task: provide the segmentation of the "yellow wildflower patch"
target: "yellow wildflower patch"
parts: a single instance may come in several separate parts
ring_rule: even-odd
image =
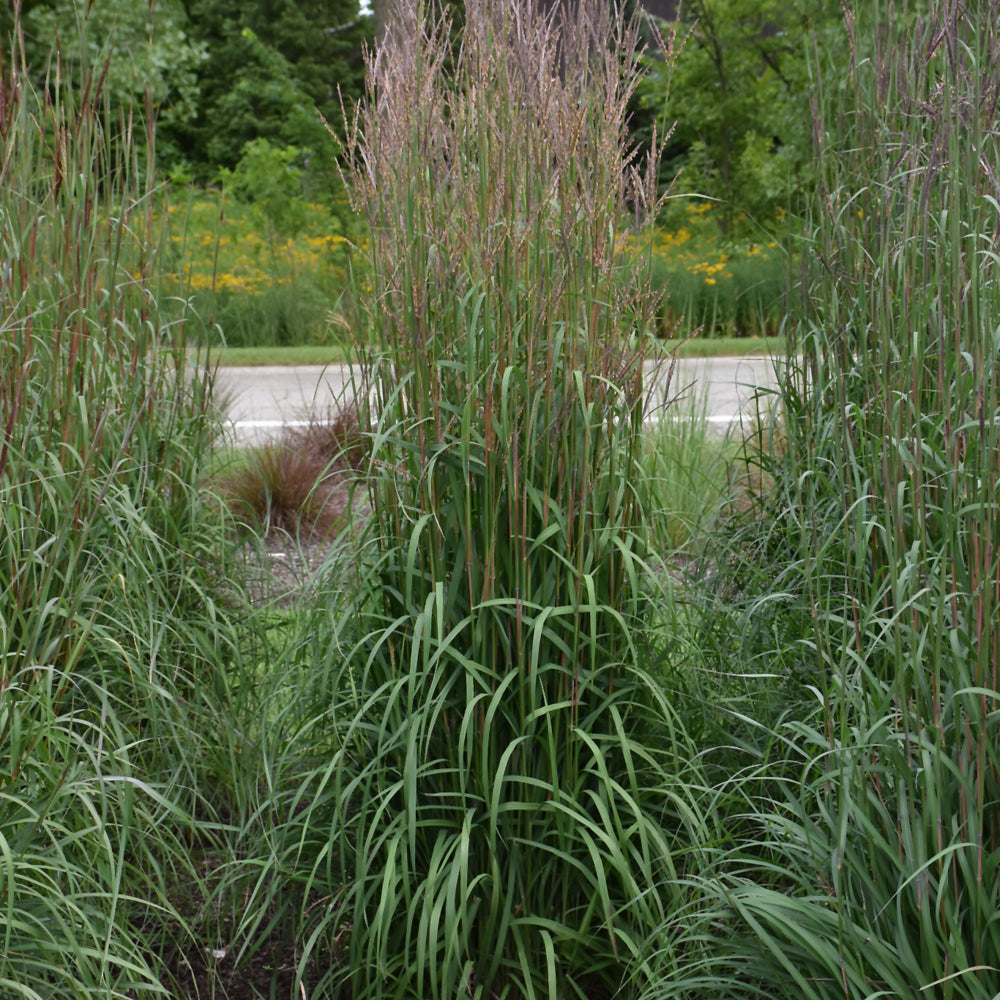
[[[218,203],[207,197],[193,200],[189,205],[169,204],[165,210],[178,225],[177,231],[170,235],[170,246],[178,259],[177,269],[184,288],[191,292],[225,292],[256,295],[276,286],[289,284],[300,276],[308,276],[311,282],[330,289],[331,296],[343,290],[347,278],[351,247],[346,236],[331,231],[337,224],[327,209],[320,205],[310,206],[315,216],[305,231],[294,238],[271,239],[259,231],[250,209],[237,204],[227,204],[221,212]]]

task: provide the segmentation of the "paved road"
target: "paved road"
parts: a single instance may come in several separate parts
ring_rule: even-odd
[[[330,410],[343,395],[350,375],[348,366],[264,367],[228,367],[220,370],[218,390],[228,400],[227,411],[234,439],[241,444],[258,443],[280,435],[283,427],[304,424]],[[773,363],[762,357],[726,357],[707,359],[685,359],[678,362],[669,396],[681,389],[700,399],[706,393],[708,420],[721,431],[737,423],[742,415],[749,415],[748,403],[756,386],[774,385]],[[664,394],[663,386],[657,385],[652,392],[653,416]]]

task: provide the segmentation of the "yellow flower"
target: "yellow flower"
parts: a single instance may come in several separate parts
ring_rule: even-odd
[[[716,280],[710,277],[705,279],[705,283],[709,285],[713,285],[716,284]]]

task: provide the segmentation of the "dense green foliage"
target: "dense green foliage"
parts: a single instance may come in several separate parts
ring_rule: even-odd
[[[198,0],[192,4],[169,0],[149,5],[138,0],[29,0],[23,6],[24,55],[32,81],[40,87],[57,47],[61,50],[62,82],[76,87],[90,71],[104,78],[103,89],[116,109],[133,102],[155,114],[159,120],[158,167],[178,179],[214,183],[221,168],[232,170],[241,160],[246,144],[263,139],[280,150],[294,149],[308,197],[329,198],[337,189],[335,164],[322,119],[340,126],[341,95],[349,106],[360,94],[363,77],[362,45],[370,38],[370,18],[360,17],[357,0],[240,3],[223,0]],[[6,49],[14,29],[13,8],[6,6],[0,10],[0,48]]]
[[[360,49],[367,35],[367,19],[359,19],[357,0],[339,0],[335,3],[306,0],[277,4],[265,0],[249,3],[226,0],[198,0],[187,7],[191,34],[210,54],[197,71],[198,118],[169,127],[165,136],[172,146],[171,153],[183,161],[198,180],[213,180],[219,167],[231,169],[240,161],[247,144],[264,139],[278,148],[295,147],[315,195],[334,191],[335,171],[321,116],[335,125],[340,122],[340,95],[349,103],[359,94],[364,72]]]
[[[832,62],[845,48],[842,31],[837,31],[840,7],[817,0],[690,0],[679,6],[679,32],[683,41],[676,58],[667,64],[655,52],[648,57],[651,71],[637,97],[635,110],[640,134],[647,136],[654,121],[662,134],[674,128],[662,162],[666,181],[680,171],[679,188],[719,200],[720,210],[716,217],[723,235],[742,235],[772,228],[775,208],[801,210],[816,180],[810,123],[810,104],[817,98],[812,63],[817,48]]]
[[[188,349],[195,276],[216,281],[155,184],[155,128],[128,107],[128,88],[77,49],[40,81],[15,43],[0,70],[0,995],[21,999],[221,996],[603,998],[994,998],[1000,993],[998,907],[1000,483],[999,7],[892,3],[851,6],[842,26],[845,60],[816,45],[810,67],[815,186],[793,231],[804,270],[777,393],[760,396],[758,420],[739,442],[711,442],[695,408],[644,421],[643,340],[660,307],[648,284],[656,234],[625,235],[656,210],[655,165],[630,158],[625,116],[639,77],[601,7],[585,5],[565,37],[505,2],[469,3],[460,32],[406,8],[405,30],[387,41],[345,148],[350,197],[373,235],[357,278],[360,411],[290,441],[298,473],[274,449],[259,516],[274,529],[275,492],[294,485],[294,505],[324,531],[347,524],[320,568],[283,593],[204,480],[221,458],[210,359]],[[302,166],[278,137],[233,166],[230,192],[288,254],[343,250],[344,232],[314,232],[328,207],[297,219]],[[348,513],[319,517],[333,471],[361,470]],[[701,286],[724,275],[729,249],[684,265]],[[292,516],[269,541],[287,556],[309,531]],[[251,266],[220,240],[226,268]],[[240,487],[255,496],[251,461]]]
[[[25,60],[34,85],[41,86],[56,48],[61,49],[60,85],[76,88],[88,80],[103,76],[102,90],[116,111],[134,103],[141,109],[148,104],[164,122],[184,122],[197,116],[199,100],[197,71],[209,56],[204,46],[192,36],[185,8],[181,0],[167,0],[150,5],[129,0],[101,0],[97,3],[86,3],[81,0],[28,0],[22,6],[23,46],[15,49]],[[9,4],[0,13],[0,49],[6,50],[14,31],[13,9]]]

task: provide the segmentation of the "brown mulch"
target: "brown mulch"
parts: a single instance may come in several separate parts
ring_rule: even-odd
[[[231,953],[206,949],[195,954],[174,955],[167,963],[164,977],[164,986],[172,1000],[257,1000],[272,997],[294,1000],[301,996],[312,996],[308,981],[303,983],[296,990],[296,957],[292,948],[275,945],[272,949],[264,948],[250,958],[237,965]]]

